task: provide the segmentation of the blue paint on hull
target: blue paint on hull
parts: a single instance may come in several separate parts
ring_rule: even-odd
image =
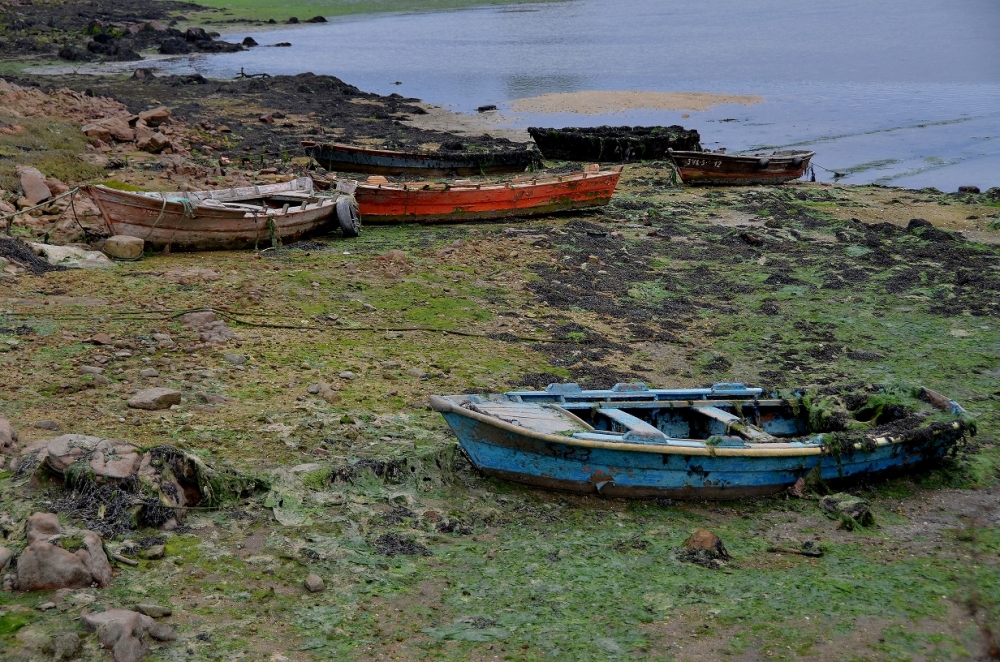
[[[962,429],[919,442],[905,442],[876,446],[872,451],[858,450],[839,458],[803,446],[803,453],[770,457],[708,455],[649,452],[627,450],[589,447],[540,439],[530,434],[520,434],[455,412],[442,412],[474,465],[486,473],[510,480],[551,488],[613,496],[709,499],[734,498],[778,493],[819,465],[821,479],[828,481],[854,478],[910,468],[942,458],[962,434]]]

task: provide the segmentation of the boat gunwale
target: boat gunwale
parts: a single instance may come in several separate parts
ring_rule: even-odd
[[[444,188],[437,188],[438,184],[431,188],[418,187],[410,188],[414,183],[403,182],[397,183],[372,183],[361,181],[357,182],[357,189],[363,189],[369,191],[393,191],[403,193],[424,193],[429,194],[454,193],[464,193],[478,191],[486,192],[507,190],[540,188],[589,180],[609,180],[616,177],[620,178],[622,171],[622,165],[614,168],[591,173],[584,171],[578,171],[564,175],[553,175],[542,178],[533,178],[521,181],[509,180],[498,182],[489,182],[478,184],[444,185]]]
[[[832,451],[825,445],[810,445],[792,446],[788,443],[747,444],[743,447],[712,446],[707,444],[702,448],[664,444],[595,441],[542,433],[464,408],[448,396],[435,396],[430,397],[430,407],[441,413],[453,413],[517,434],[546,442],[586,448],[647,453],[715,457],[792,457],[799,456],[832,455]],[[905,443],[906,438],[884,437],[875,438],[876,445],[881,446]],[[961,429],[961,424],[954,420],[949,427],[955,430]],[[856,450],[863,450],[856,444]]]

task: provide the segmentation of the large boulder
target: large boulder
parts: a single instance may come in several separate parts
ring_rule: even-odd
[[[101,539],[97,534],[91,531],[86,531],[83,536],[83,542],[84,548],[77,551],[75,555],[79,558],[92,577],[92,581],[102,588],[106,587],[110,583],[112,576],[112,569]]]
[[[97,444],[90,458],[89,466],[95,475],[110,479],[122,480],[135,475],[140,467],[143,457],[138,448],[124,441],[104,439]]]
[[[128,402],[128,406],[136,409],[153,410],[158,410],[167,409],[173,405],[181,404],[181,392],[173,389],[158,387],[141,391],[135,394]]]
[[[37,541],[32,543],[21,553],[17,563],[17,584],[19,589],[23,591],[57,590],[63,588],[87,588],[94,582],[92,574],[79,556],[49,542]]]
[[[174,641],[177,637],[176,632],[171,627],[158,623],[150,617],[135,611],[120,609],[86,614],[81,620],[86,631],[97,633],[99,642],[102,648],[111,649],[114,662],[137,662],[143,658],[148,651],[146,635],[161,641]]]
[[[27,166],[18,166],[16,170],[25,199],[32,205],[36,205],[50,198],[52,195],[51,191],[45,182],[45,178],[40,171],[35,168]]]
[[[65,434],[50,440],[47,447],[47,464],[55,473],[63,474],[68,467],[85,457],[89,457],[102,439],[95,436],[72,434]]]
[[[139,119],[143,120],[148,127],[157,127],[161,124],[168,121],[171,115],[171,111],[166,107],[163,106],[145,111],[139,113]]]

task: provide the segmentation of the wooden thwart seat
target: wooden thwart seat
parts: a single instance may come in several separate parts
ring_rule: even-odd
[[[646,439],[665,440],[667,436],[656,427],[642,420],[637,417],[619,409],[611,408],[601,408],[599,413],[625,428],[627,431],[626,436],[639,437]]]

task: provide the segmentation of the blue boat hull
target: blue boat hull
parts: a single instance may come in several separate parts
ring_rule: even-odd
[[[633,443],[634,449],[620,448],[626,444],[581,445],[568,439],[566,443],[525,430],[521,432],[456,409],[441,412],[473,464],[486,474],[521,483],[575,492],[637,498],[726,499],[774,494],[785,489],[818,467],[823,481],[835,481],[908,470],[940,460],[964,434],[964,428],[957,424],[944,426],[918,439],[886,444],[836,457],[816,447],[786,447],[779,453],[750,453],[720,449],[706,455],[677,449],[664,449],[661,453],[650,447]]]

